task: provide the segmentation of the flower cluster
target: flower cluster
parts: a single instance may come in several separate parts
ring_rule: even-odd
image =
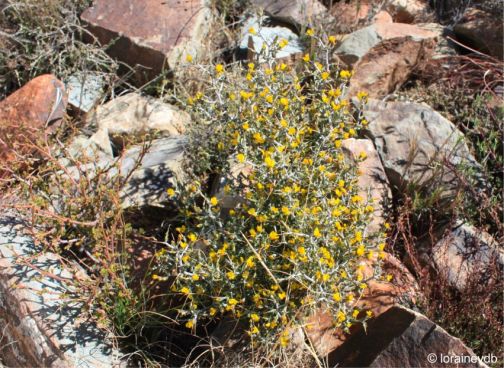
[[[345,94],[350,71],[338,70],[328,61],[334,39],[310,34],[318,46],[316,54],[305,54],[298,69],[274,58],[275,51],[285,46],[285,39],[268,49],[271,54],[260,56],[267,62],[261,65],[251,62],[244,66],[226,68],[220,64],[201,71],[212,74],[211,82],[206,90],[191,97],[188,102],[196,121],[188,153],[194,168],[194,181],[184,188],[170,189],[170,195],[177,198],[186,219],[184,225],[177,227],[172,242],[160,258],[160,272],[176,276],[171,288],[184,299],[178,315],[189,329],[225,313],[249,322],[249,333],[255,341],[266,342],[273,338],[284,346],[288,345],[290,328],[304,324],[313,311],[321,307],[327,309],[334,317],[334,325],[345,329],[370,317],[370,313],[356,309],[355,304],[365,291],[371,278],[380,276],[380,259],[384,257],[383,234],[369,234],[366,227],[374,208],[360,193],[357,186],[358,172],[354,161],[346,157],[342,149],[342,141],[356,136],[366,121],[355,116]],[[204,178],[217,184],[217,189],[210,191],[203,186]],[[359,93],[358,99],[365,104],[366,93]],[[371,276],[364,268],[371,264]],[[364,152],[356,160],[365,160]]]

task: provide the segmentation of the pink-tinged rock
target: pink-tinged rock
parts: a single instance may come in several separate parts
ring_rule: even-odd
[[[370,97],[380,98],[392,93],[405,83],[408,79],[413,71],[421,68],[433,57],[436,46],[436,41],[432,39],[420,40],[418,41],[408,37],[386,40],[374,47],[354,65],[354,73],[351,79],[348,92],[350,96],[354,96],[360,91],[367,91]]]
[[[504,43],[503,39],[504,25],[501,17],[497,17],[487,12],[476,9],[470,9],[464,16],[462,20],[454,27],[454,31],[458,38],[465,44],[473,48],[498,58],[504,61]]]
[[[331,15],[333,16],[335,20],[333,25],[337,33],[348,33],[377,22],[390,23],[393,21],[391,16],[387,11],[376,8],[367,2],[360,1],[350,3],[340,2],[333,4],[330,10]]]
[[[412,71],[423,66],[434,54],[440,33],[431,30],[426,27],[421,27],[413,25],[396,23],[383,23],[379,22],[352,33],[345,38],[335,51],[335,58],[354,69],[354,74],[350,82],[349,96],[353,96],[360,90],[368,92],[371,97],[382,97],[392,92],[407,80]]]
[[[317,0],[252,0],[251,5],[263,10],[266,14],[283,21],[299,26],[307,26],[315,20],[330,16],[325,6]]]
[[[341,346],[330,353],[326,358],[327,366],[332,367],[379,367],[430,368],[435,367],[458,368],[489,368],[478,356],[459,339],[453,336],[423,315],[410,309],[399,306],[394,306],[378,317],[369,321],[365,329],[361,327],[353,333]]]
[[[404,23],[414,23],[423,22],[429,18],[432,12],[430,8],[427,0],[388,0],[387,4],[385,5],[385,9],[391,14],[395,22]]]
[[[468,284],[475,283],[481,284],[495,282],[495,278],[502,277],[501,271],[504,266],[504,251],[491,236],[491,235],[472,226],[458,222],[449,233],[435,244],[432,249],[432,258],[434,266],[441,276],[453,287],[460,291],[464,291]]]
[[[65,113],[67,101],[64,84],[52,75],[43,75],[33,79],[18,90],[0,102],[0,161],[15,158],[14,151],[19,154],[28,154],[33,151],[28,146],[43,137],[47,133],[54,131],[61,122]]]
[[[422,297],[414,277],[405,267],[401,262],[387,252],[383,264],[383,273],[392,275],[393,277],[390,283],[384,280],[372,280],[368,282],[368,287],[362,297],[355,302],[354,308],[365,311],[370,311],[373,316],[377,317],[384,313],[389,309],[397,305],[415,303]],[[339,328],[334,327],[334,317],[327,312],[321,310],[313,315],[307,322],[309,327],[306,328],[306,334],[317,353],[320,357],[325,357],[335,350],[341,347],[351,336]],[[372,276],[373,272],[371,262],[367,261],[363,273],[365,279]],[[356,325],[351,332],[355,331]]]
[[[108,49],[109,54],[132,67],[139,65],[145,67],[143,71],[148,78],[152,78],[165,69],[174,70],[176,66],[187,54],[191,54],[195,59],[203,53],[204,49],[205,39],[211,27],[210,20],[210,11],[204,0],[98,0],[81,15],[81,19],[87,24],[89,29],[103,45],[113,43]]]
[[[384,215],[387,204],[391,201],[392,197],[387,177],[379,156],[372,141],[367,139],[357,139],[351,138],[342,141],[342,147],[346,156],[356,161],[361,153],[365,153],[367,157],[365,160],[358,163],[359,177],[358,176],[359,195],[367,201],[372,202],[375,209],[370,223],[367,227],[367,231],[371,233],[379,231],[382,227],[385,220]]]

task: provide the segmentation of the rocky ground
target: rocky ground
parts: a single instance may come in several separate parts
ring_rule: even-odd
[[[234,1],[177,0],[53,1],[27,23],[31,1],[0,0],[0,97],[0,309],[0,361],[7,366],[116,366],[132,364],[163,366],[305,365],[360,367],[500,366],[503,362],[502,268],[504,264],[502,194],[503,154],[503,5],[497,1],[370,1],[266,0]],[[196,64],[240,65],[256,59],[263,45],[285,39],[289,42],[276,56],[294,69],[313,47],[306,32],[313,29],[335,37],[330,61],[353,72],[344,90],[345,97],[353,104],[360,90],[369,95],[360,115],[368,123],[357,136],[342,140],[342,150],[350,161],[365,151],[365,160],[357,161],[361,196],[377,203],[368,232],[387,226],[386,254],[382,266],[390,280],[373,280],[355,306],[371,313],[366,328],[356,325],[346,332],[333,326],[333,317],[322,309],[311,317],[309,330],[292,330],[290,356],[247,361],[251,349],[242,344],[246,334],[239,323],[223,318],[209,325],[207,331],[174,327],[149,329],[143,318],[130,330],[119,329],[142,313],[158,313],[168,302],[158,300],[142,307],[119,304],[116,294],[138,293],[138,300],[150,263],[178,215],[169,188],[187,185],[184,154],[193,117],[182,100],[206,82]],[[123,240],[129,277],[125,289],[108,267],[113,263],[106,246],[90,248],[89,244],[118,244]],[[220,183],[208,179],[208,192],[216,195],[228,212],[240,201],[226,196]],[[467,357],[467,363],[441,361],[443,357]],[[68,25],[56,32],[49,28],[49,21]],[[40,50],[29,39],[37,39]]]

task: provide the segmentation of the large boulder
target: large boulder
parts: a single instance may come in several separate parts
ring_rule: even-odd
[[[435,367],[488,367],[459,339],[454,337],[423,315],[412,310],[399,306],[394,306],[375,319],[369,321],[366,329],[361,328],[355,332],[339,347],[331,352],[327,357],[328,365],[342,367],[424,367],[428,368]]]
[[[450,285],[460,291],[464,291],[469,283],[474,283],[478,284],[487,283],[497,277],[502,277],[502,272],[504,265],[504,251],[488,233],[478,230],[473,226],[461,223],[457,223],[448,234],[436,243],[432,249],[432,259],[437,270]]]
[[[12,159],[16,156],[13,152],[24,154],[34,153],[34,149],[29,147],[29,145],[44,137],[48,133],[53,132],[62,121],[66,110],[65,85],[54,76],[47,74],[33,79],[18,90],[0,102],[0,161]]]
[[[251,5],[264,11],[268,15],[279,20],[292,24],[298,27],[312,25],[314,20],[329,16],[326,8],[322,3],[317,0],[252,0]]]
[[[504,28],[504,24],[501,17],[497,17],[485,11],[472,8],[464,14],[464,16],[460,22],[454,26],[454,31],[457,36],[464,44],[495,57],[504,60],[504,43],[503,38]]]
[[[475,170],[479,167],[466,144],[463,133],[457,129],[455,125],[425,104],[405,102],[383,102],[378,100],[370,99],[362,111],[369,123],[364,133],[373,141],[380,156],[391,185],[400,191],[405,189],[407,185],[427,186],[433,190],[438,189],[443,197],[450,197],[458,184],[453,170],[460,164],[471,165]]]
[[[99,40],[102,45],[110,45],[107,49],[110,55],[132,67],[139,65],[145,68],[142,72],[150,79],[158,75],[162,70],[167,69],[173,71],[186,55],[190,54],[195,58],[204,54],[204,47],[207,35],[210,29],[211,12],[205,0],[191,0],[187,1],[171,0],[162,1],[154,0],[118,0],[112,2],[108,0],[95,0],[93,5],[82,14],[81,18],[87,25],[90,32]],[[145,78],[141,78],[140,82],[144,82]]]
[[[414,70],[422,67],[433,55],[440,34],[419,26],[407,24],[379,22],[361,29],[348,35],[335,50],[335,57],[343,62],[350,68],[354,69],[349,88],[349,95],[353,96],[360,91],[365,91],[372,97],[382,97],[392,92],[404,83]]]

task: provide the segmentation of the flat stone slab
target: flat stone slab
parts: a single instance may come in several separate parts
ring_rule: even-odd
[[[102,45],[113,43],[107,50],[110,55],[131,66],[141,65],[147,68],[148,77],[154,77],[162,71],[166,61],[169,69],[173,69],[183,56],[190,54],[195,57],[203,52],[203,47],[207,33],[211,28],[209,22],[211,13],[204,0],[95,0],[92,7],[88,8],[80,17],[87,25],[92,34],[97,37]]]
[[[29,236],[22,232],[28,227],[15,212],[4,212],[0,217],[0,329],[3,333],[0,337],[0,354],[3,364],[10,367],[115,367],[120,365],[119,353],[108,342],[107,336],[92,323],[81,318],[81,309],[82,305],[71,301],[67,296],[72,291],[67,289],[65,280],[74,277],[70,272],[62,269],[59,256],[55,254],[42,251]],[[32,268],[24,262],[29,257]]]

